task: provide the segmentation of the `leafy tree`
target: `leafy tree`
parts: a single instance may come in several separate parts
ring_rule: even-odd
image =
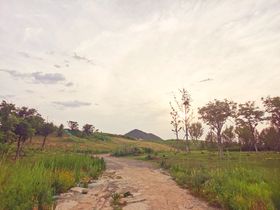
[[[279,133],[280,133],[280,97],[267,97],[266,99],[262,98],[262,100],[266,109],[266,112],[270,113],[268,119],[270,120],[271,124],[277,128]]]
[[[15,105],[11,103],[7,103],[4,99],[0,105],[0,128],[3,133],[3,142],[6,143],[8,142],[11,136],[14,136],[13,129],[14,131],[17,121],[18,121],[16,116],[15,115],[15,109],[16,111]]]
[[[16,154],[15,159],[18,159],[20,155],[20,151],[22,150],[23,145],[27,138],[29,138],[33,131],[31,125],[25,120],[21,120],[16,126],[15,130],[15,134],[18,136],[17,145]]]
[[[236,121],[237,125],[245,126],[250,129],[251,135],[251,140],[253,145],[256,152],[258,151],[258,133],[256,127],[257,129],[258,124],[264,120],[264,112],[259,109],[259,107],[255,106],[255,102],[247,101],[249,102],[247,102],[243,104],[239,104],[239,107],[237,113]]]
[[[201,136],[202,138],[203,132],[202,124],[199,122],[194,122],[196,123],[192,123],[189,128],[189,133],[192,139],[198,140]]]
[[[85,124],[83,127],[83,133],[86,135],[90,135],[94,133],[95,129],[95,127],[93,125],[89,124]]]
[[[235,128],[235,132],[237,135],[239,141],[240,147],[240,149],[244,149],[249,150],[253,148],[252,141],[251,142],[252,136],[252,135],[249,127],[245,125],[240,125]]]
[[[55,127],[53,123],[44,123],[41,129],[41,135],[44,137],[41,149],[43,150],[44,149],[47,137],[49,135],[55,131]]]
[[[210,126],[211,130],[212,130],[216,133],[219,152],[220,157],[224,156],[223,155],[222,134],[222,130],[224,125],[228,119],[229,117],[233,117],[235,113],[236,105],[234,102],[229,101],[225,99],[224,101],[216,100],[212,102],[210,102],[205,106],[199,109],[200,119],[202,119],[206,124]]]
[[[272,127],[264,128],[261,132],[259,138],[260,138],[260,142],[262,142],[264,146],[264,149],[269,150],[273,150],[278,151],[276,150],[280,151],[280,136],[278,131],[275,127],[271,126]]]
[[[24,106],[20,108],[17,108],[16,112],[17,116],[18,117],[24,119],[30,124],[34,131],[32,132],[33,134],[34,135],[30,136],[30,142],[32,141],[32,137],[36,134],[39,134],[42,126],[44,122],[44,120],[40,114],[38,113],[36,109],[32,108],[28,109],[30,108]]]
[[[234,128],[233,126],[228,126],[230,127],[226,127],[222,133],[223,142],[226,146],[230,146],[230,144],[232,144],[235,137]]]
[[[79,130],[79,127],[78,122],[72,121],[68,121],[68,125],[72,132],[73,131]]]
[[[58,129],[57,132],[57,137],[62,137],[64,133],[64,126],[65,125],[61,124]]]
[[[177,110],[176,112],[176,110],[172,105],[170,102],[171,111],[170,114],[172,119],[171,122],[170,122],[173,127],[172,131],[173,131],[176,137],[177,142],[179,139],[179,133],[182,128],[180,125],[181,121],[179,117],[179,114]]]
[[[214,143],[217,142],[217,136],[211,129],[207,134],[205,138],[206,144],[211,147],[212,147],[216,144]]]

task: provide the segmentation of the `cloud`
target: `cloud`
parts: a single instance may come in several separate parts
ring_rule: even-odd
[[[53,66],[56,68],[61,68],[61,66],[56,64]]]
[[[0,95],[0,100],[1,98],[6,99],[15,97],[15,95],[9,94],[5,95]]]
[[[69,82],[65,84],[66,87],[70,87],[74,85],[74,83],[73,82]]]
[[[89,102],[84,102],[76,100],[72,101],[53,101],[53,104],[59,105],[64,107],[68,107],[75,108],[86,106],[90,106],[92,104]]]
[[[44,73],[40,72],[26,73],[22,73],[15,70],[5,69],[0,69],[0,71],[10,74],[12,77],[22,79],[30,79],[33,83],[38,84],[58,84],[58,83],[66,80],[64,76],[62,74],[58,73]]]
[[[17,53],[26,58],[29,58],[39,60],[44,60],[40,57],[33,56],[26,52],[19,52]]]
[[[208,82],[214,80],[211,78],[206,78],[208,79],[204,79],[198,82],[200,82],[200,83],[204,82]]]
[[[77,60],[79,60],[86,61],[86,62],[94,65],[93,61],[90,59],[84,56],[77,55],[75,52],[74,55],[72,57]]]

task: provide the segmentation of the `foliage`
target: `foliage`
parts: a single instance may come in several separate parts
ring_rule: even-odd
[[[192,123],[189,128],[189,133],[191,137],[194,140],[198,140],[201,136],[202,138],[203,132],[202,124],[199,122],[194,122],[196,123]]]
[[[68,125],[71,131],[79,130],[79,126],[78,122],[74,121],[68,121]]]
[[[59,128],[57,130],[57,137],[62,137],[64,133],[64,125],[62,124],[60,124]]]
[[[149,148],[141,147],[129,146],[125,146],[127,147],[123,147],[118,149],[111,154],[114,156],[118,156],[116,157],[125,156],[135,156],[143,154],[150,154],[154,152],[153,149]]]
[[[222,139],[222,135],[221,137],[223,127],[229,117],[233,117],[235,114],[236,105],[234,102],[228,101],[226,98],[224,101],[214,100],[213,102],[209,102],[208,104],[203,107],[199,109],[200,118],[208,125],[210,126],[211,130],[215,131],[215,132],[217,136],[217,141],[219,148],[219,153],[221,158],[223,154]]]
[[[15,163],[11,163],[8,161],[0,161],[0,186],[1,184],[0,193],[0,209],[11,210],[27,210],[35,208],[42,209],[45,207],[50,206],[53,201],[52,196],[56,193],[64,192],[74,185],[81,179],[86,176],[90,176],[90,174],[95,173],[95,177],[101,173],[105,166],[104,160],[87,156],[77,155],[72,154],[66,155],[61,155],[46,156],[40,156],[35,160],[21,160]]]

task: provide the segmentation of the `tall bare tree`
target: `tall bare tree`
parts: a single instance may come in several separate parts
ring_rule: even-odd
[[[264,113],[263,111],[258,108],[260,107],[255,106],[255,102],[249,101],[243,104],[239,104],[239,107],[237,113],[236,121],[237,125],[245,126],[249,128],[251,134],[251,138],[252,144],[253,145],[256,152],[258,151],[258,134],[257,129],[256,129],[259,123],[264,120]]]
[[[208,125],[209,125],[212,130],[216,133],[217,137],[218,148],[220,157],[220,159],[223,155],[222,134],[223,125],[224,126],[229,117],[233,117],[235,114],[236,104],[233,102],[229,101],[226,99],[222,101],[218,100],[214,100],[213,102],[209,102],[208,104],[201,108],[199,108],[200,119],[201,119]]]
[[[171,122],[170,122],[173,127],[172,131],[173,131],[176,137],[177,142],[179,139],[179,133],[182,128],[180,124],[181,124],[181,122],[178,111],[172,106],[171,102],[170,101],[171,113],[170,111],[171,118]]]

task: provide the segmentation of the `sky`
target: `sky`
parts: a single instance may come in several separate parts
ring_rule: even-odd
[[[230,99],[240,103],[255,99],[260,104],[260,98],[268,95],[279,96],[280,84],[280,0],[98,0],[0,0],[0,97],[19,106],[35,107],[43,116],[54,123],[67,125],[68,120],[78,121],[81,126],[86,123],[93,124],[103,132],[123,134],[135,128],[154,133],[164,138],[172,138],[169,103],[180,88],[187,88],[192,98],[191,103],[195,121],[197,116],[197,109],[213,99]]]

